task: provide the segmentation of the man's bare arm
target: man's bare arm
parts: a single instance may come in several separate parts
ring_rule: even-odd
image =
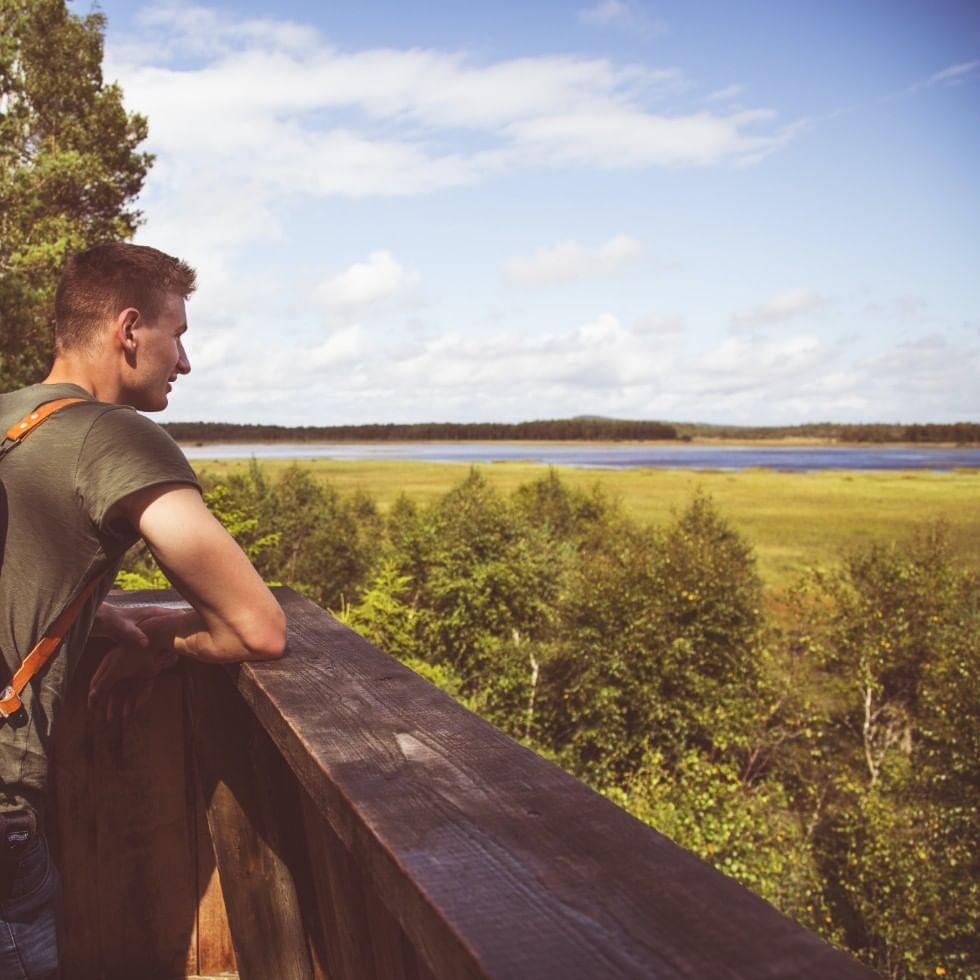
[[[210,662],[230,662],[280,658],[285,648],[285,618],[277,602],[236,542],[210,513],[196,488],[178,483],[152,487],[131,495],[122,501],[118,508],[140,533],[166,574],[195,611],[149,620],[144,626],[154,648]]]

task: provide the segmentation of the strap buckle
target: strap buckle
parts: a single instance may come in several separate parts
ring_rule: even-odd
[[[20,856],[38,836],[38,824],[36,812],[29,808],[0,812],[0,859],[13,860]]]
[[[0,695],[0,717],[7,719],[22,709],[23,705],[21,699],[13,687],[13,685],[8,685]]]

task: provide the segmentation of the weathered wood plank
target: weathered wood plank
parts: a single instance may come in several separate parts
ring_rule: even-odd
[[[191,727],[187,717],[186,732],[186,779],[190,804],[188,818],[193,830],[192,852],[195,865],[198,901],[194,932],[188,958],[188,973],[209,977],[226,974],[237,976],[237,968],[225,904],[214,856],[214,852],[194,765]],[[187,685],[190,681],[185,677],[185,718],[189,711]]]
[[[98,774],[94,762],[94,733],[88,717],[84,691],[106,647],[92,643],[77,671],[63,707],[55,737],[51,778],[52,790],[50,801],[54,811],[50,816],[55,828],[58,862],[62,872],[62,880],[65,927],[62,939],[62,958],[66,965],[69,978],[101,974],[101,929],[91,927],[92,910],[101,908],[100,893],[101,878],[98,859],[98,813],[92,798],[99,790]]]
[[[290,626],[290,655],[278,663],[242,666],[238,687],[331,827],[437,977],[546,977],[783,978],[868,977],[872,974],[704,863],[646,827],[545,760],[518,745],[300,597],[280,589]]]
[[[196,760],[238,967],[242,980],[314,980],[307,944],[307,934],[294,879],[295,856],[291,854],[288,839],[290,815],[299,828],[296,787],[273,746],[236,693],[228,675],[218,668],[193,664],[189,666],[191,711]]]
[[[180,675],[172,671],[159,677],[153,697],[139,714],[122,723],[106,724],[88,712],[85,703],[88,681],[100,657],[86,655],[74,679],[56,737],[54,806],[65,892],[66,928],[64,958],[69,977],[130,977],[134,961],[140,963],[145,976],[176,977],[184,976],[197,905],[183,762],[183,700]]]
[[[326,955],[326,975],[333,980],[419,980],[423,972],[416,953],[398,923],[374,892],[372,884],[364,875],[351,855],[304,792],[303,808],[310,865],[313,870],[320,921]]]

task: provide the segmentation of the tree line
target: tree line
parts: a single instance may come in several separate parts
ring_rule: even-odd
[[[630,440],[673,440],[678,438],[675,426],[655,421],[636,421],[594,418],[574,418],[557,420],[538,420],[515,423],[458,423],[442,422],[399,424],[378,424],[288,427],[276,425],[195,422],[165,424],[167,431],[179,442],[248,442],[269,441],[328,442],[343,441],[418,441],[441,440],[468,441],[495,440],[596,440],[607,441]]]
[[[384,515],[366,493],[343,494],[296,466],[274,480],[256,463],[249,470],[206,482],[207,500],[268,580],[287,584],[333,611],[360,632],[517,739],[551,758],[639,817],[889,977],[980,977],[974,925],[980,920],[980,844],[976,786],[980,785],[979,576],[962,564],[942,527],[927,528],[906,542],[868,548],[846,557],[832,573],[810,573],[776,603],[763,591],[751,549],[707,498],[698,495],[662,529],[639,525],[598,489],[586,493],[566,486],[555,472],[503,496],[476,471],[429,507],[400,497]],[[145,554],[133,553],[121,580],[136,587],[164,584]]]
[[[707,437],[729,439],[773,439],[806,438],[837,442],[868,443],[951,443],[959,445],[980,444],[980,423],[971,422],[911,424],[895,423],[844,423],[822,422],[788,426],[733,426],[690,423],[675,423],[680,438]]]
[[[926,424],[861,424],[819,423],[794,426],[726,426],[588,417],[570,419],[538,420],[515,423],[451,423],[447,422],[312,426],[290,426],[209,422],[170,422],[164,426],[178,442],[358,442],[389,441],[573,440],[592,441],[689,440],[700,437],[738,440],[804,438],[857,443],[950,443],[968,445],[980,443],[980,423]]]

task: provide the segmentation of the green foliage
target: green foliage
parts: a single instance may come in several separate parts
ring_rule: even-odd
[[[287,582],[326,608],[339,608],[358,597],[380,550],[383,521],[374,503],[363,493],[344,498],[332,486],[321,484],[298,467],[285,472],[266,499],[263,514],[267,526],[275,528],[280,535],[279,543],[258,566],[264,575]]]
[[[471,710],[476,710],[475,705],[464,693],[462,680],[445,664],[435,664],[413,657],[406,657],[403,662],[413,670],[428,681],[453,697],[458,701]]]
[[[152,559],[146,560],[143,553],[133,557],[126,564],[136,565],[137,568],[120,569],[114,581],[114,588],[128,590],[159,589],[168,589],[172,587],[170,582]]]
[[[872,547],[849,558],[838,573],[818,581],[821,594],[809,622],[812,652],[825,668],[825,723],[819,738],[824,750],[820,775],[827,793],[814,844],[827,884],[827,896],[851,946],[886,976],[898,978],[932,975],[938,967],[951,976],[980,977],[974,927],[980,919],[980,811],[976,795],[980,741],[980,699],[975,682],[980,661],[976,608],[978,580],[955,564],[945,530],[937,526],[902,545]]]
[[[562,603],[556,653],[547,670],[552,746],[571,768],[599,784],[616,783],[637,769],[652,750],[674,759],[694,748],[710,753],[732,751],[746,740],[760,674],[762,626],[760,585],[749,549],[705,498],[699,497],[663,532],[640,529],[622,520],[602,524],[580,551]]]
[[[60,270],[67,255],[101,241],[131,237],[139,222],[139,213],[131,208],[153,158],[135,150],[148,134],[145,118],[125,111],[119,86],[103,82],[101,68],[105,19],[100,12],[80,17],[69,12],[63,0],[0,0],[0,352],[0,391],[39,381],[49,365],[53,298]]]
[[[356,606],[346,606],[340,617],[343,621],[381,649],[393,656],[415,667],[415,663],[425,663],[414,656],[415,634],[414,628],[415,610],[410,603],[411,589],[411,576],[399,574],[394,560],[388,557],[382,564]]]
[[[219,518],[223,517],[234,535],[237,531],[246,550],[258,549],[250,556],[266,581],[283,582],[327,608],[339,609],[358,597],[379,552],[384,523],[373,501],[362,493],[344,497],[330,485],[316,480],[304,469],[295,465],[283,471],[275,482],[269,481],[260,467],[254,463],[246,472],[234,474],[223,482],[207,481],[209,505],[220,502]],[[255,525],[240,524],[245,514],[253,515]]]
[[[625,516],[642,525],[665,526],[689,503],[693,491],[699,487],[751,545],[771,601],[774,591],[785,592],[810,568],[835,569],[843,556],[857,547],[904,538],[912,527],[945,519],[956,543],[959,561],[980,571],[980,470],[932,471],[819,471],[788,473],[765,470],[705,471],[622,469],[616,470],[560,468],[560,483],[571,492],[591,495],[598,486]],[[405,461],[320,459],[303,461],[306,470],[344,493],[367,487],[383,512],[388,514],[399,495],[418,506],[433,505],[464,477],[469,467],[461,464]],[[481,473],[502,495],[513,496],[522,486],[547,477],[550,467],[528,462],[507,462],[482,467]],[[249,467],[245,460],[209,460],[194,464],[222,477]],[[287,460],[264,460],[263,469],[272,477],[294,463]]]
[[[782,909],[791,910],[800,922],[833,935],[828,911],[823,900],[819,870],[813,857],[808,836],[779,780],[771,777],[750,785],[729,761],[713,762],[697,750],[691,750],[673,762],[658,753],[651,753],[621,787],[610,790],[608,795],[638,817]]]
[[[977,575],[958,561],[942,527],[905,542],[856,550],[835,572],[811,574],[784,598],[779,629],[769,622],[752,552],[710,500],[699,495],[661,529],[642,528],[598,491],[573,489],[553,471],[504,497],[477,471],[427,507],[398,496],[384,519],[364,494],[345,494],[293,466],[273,480],[254,463],[249,470],[206,482],[208,503],[265,574],[335,607],[352,627],[481,715],[583,777],[639,817],[830,939],[848,947],[892,980],[940,975],[980,980],[974,925],[980,918],[980,819],[976,790],[980,782],[980,640]],[[154,586],[153,568],[137,559],[128,565],[128,582]]]
[[[540,532],[523,523],[517,511],[494,491],[476,470],[468,478],[431,509],[409,512],[402,505],[399,530],[393,535],[388,559],[366,595],[369,607],[354,612],[354,621],[370,614],[374,636],[385,630],[394,633],[402,650],[431,663],[448,665],[462,680],[464,694],[483,706],[486,715],[517,735],[532,682],[533,663],[516,649],[546,630],[557,577],[539,544]],[[380,622],[378,592],[385,591],[391,604]],[[400,584],[393,592],[390,583]]]
[[[213,514],[232,536],[253,563],[259,563],[266,551],[277,546],[281,539],[281,532],[277,531],[264,533],[260,529],[260,518],[252,510],[248,509],[248,502],[241,499],[228,485],[216,484],[204,494],[205,503]]]

